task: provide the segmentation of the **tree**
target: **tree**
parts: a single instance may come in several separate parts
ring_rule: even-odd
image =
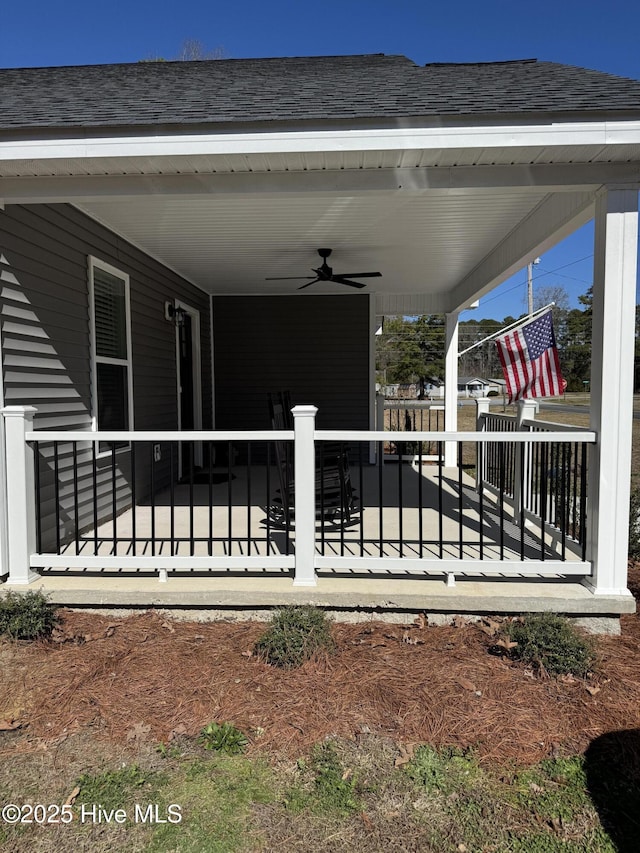
[[[379,373],[379,380],[382,384],[393,383],[419,383],[421,394],[426,378],[431,377],[444,378],[444,357],[445,323],[443,315],[423,315],[416,318],[404,317],[386,317],[382,335],[377,338],[376,368]]]
[[[583,391],[586,383],[590,380],[591,362],[592,318],[592,287],[587,292],[579,297],[579,302],[584,306],[584,310],[574,309],[567,311],[562,325],[557,331],[557,342],[563,375],[567,383],[567,391]]]
[[[226,50],[220,46],[215,48],[211,51],[205,48],[204,44],[199,39],[185,39],[181,45],[177,55],[167,60],[165,57],[157,56],[150,57],[140,60],[141,63],[152,62],[179,61],[194,61],[217,60],[227,58]]]

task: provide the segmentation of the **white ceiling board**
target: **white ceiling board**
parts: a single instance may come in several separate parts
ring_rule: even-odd
[[[489,191],[468,196],[435,194],[425,191],[333,196],[307,194],[212,196],[188,200],[173,196],[153,196],[119,202],[115,200],[86,203],[81,208],[210,293],[293,293],[303,282],[267,282],[264,277],[308,275],[320,262],[315,249],[326,246],[335,250],[329,262],[336,272],[381,271],[384,277],[367,281],[367,292],[440,293],[451,289],[546,196],[540,189],[517,192]],[[318,283],[304,292],[345,292],[344,286]]]

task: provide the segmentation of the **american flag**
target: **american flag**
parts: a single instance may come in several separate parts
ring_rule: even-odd
[[[523,399],[561,395],[566,387],[566,383],[562,376],[553,327],[551,309],[537,318],[497,338],[496,343],[506,382],[510,402]]]

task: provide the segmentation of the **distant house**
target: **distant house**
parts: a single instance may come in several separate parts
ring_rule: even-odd
[[[470,397],[486,397],[491,392],[502,393],[502,387],[494,380],[486,379],[475,377],[460,377],[458,381],[458,392],[459,396]]]

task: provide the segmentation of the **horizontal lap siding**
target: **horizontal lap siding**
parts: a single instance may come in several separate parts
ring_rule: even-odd
[[[39,409],[34,426],[43,429],[89,429],[91,425],[91,374],[87,258],[91,255],[130,275],[134,404],[134,427],[140,430],[177,429],[175,329],[164,317],[164,301],[179,298],[200,311],[202,343],[203,426],[211,426],[211,398],[209,300],[205,294],[71,205],[39,205],[35,206],[8,206],[0,215],[0,252],[6,263],[0,263],[3,372],[6,405],[34,405]],[[50,548],[55,541],[55,494],[52,445],[42,447],[40,504],[44,545]],[[60,516],[62,537],[74,535],[76,509],[73,497],[73,458],[71,444],[59,444]],[[91,448],[84,443],[77,453],[79,498],[77,510],[80,530],[93,526],[93,473]],[[112,515],[110,458],[98,458],[97,470],[99,517],[103,519]],[[130,453],[117,453],[116,490],[118,512],[130,503],[131,487]],[[137,498],[149,492],[151,459],[146,450],[137,454]],[[167,460],[156,464],[156,485],[167,481]]]
[[[368,429],[369,425],[370,370],[369,365],[370,328],[368,296],[359,295],[313,296],[301,294],[289,297],[213,297],[216,427],[220,429],[270,429],[267,398],[268,392],[290,390],[292,404],[312,404],[318,407],[317,428]]]

